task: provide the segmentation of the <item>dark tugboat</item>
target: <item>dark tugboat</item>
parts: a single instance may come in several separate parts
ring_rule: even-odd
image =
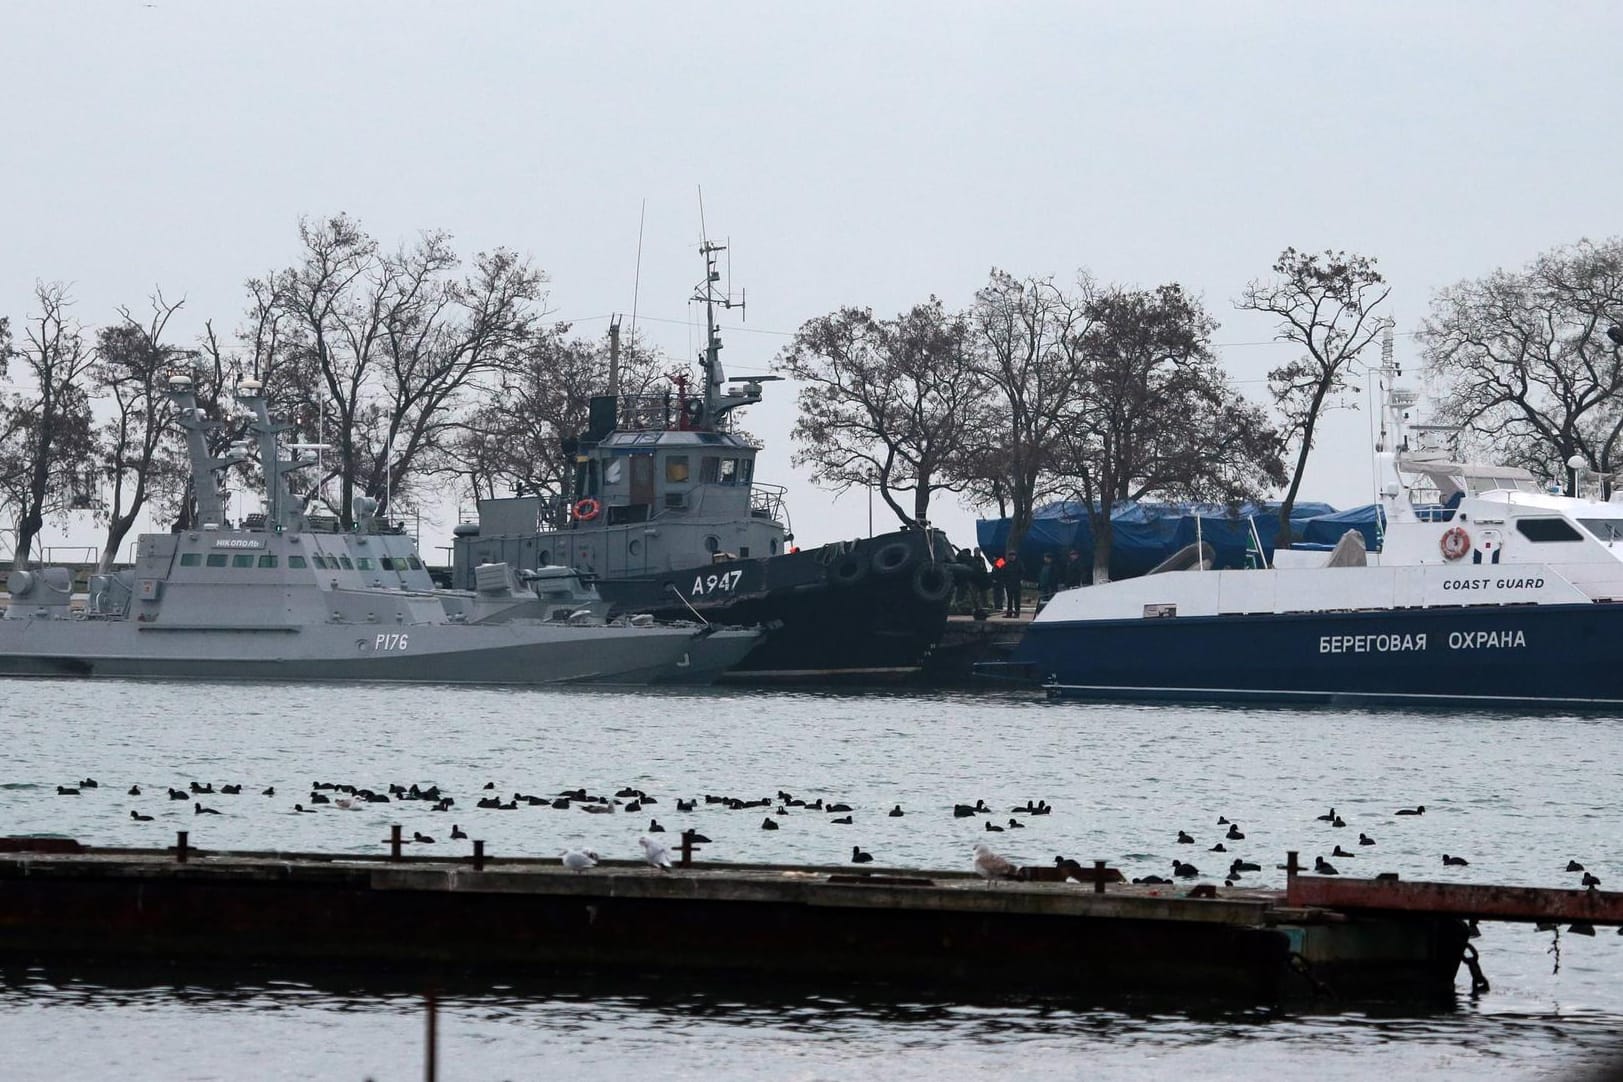
[[[565,496],[526,496],[479,501],[479,522],[459,525],[454,540],[453,585],[466,588],[480,564],[504,562],[522,568],[559,564],[581,569],[619,610],[769,629],[768,639],[725,677],[732,680],[789,681],[843,678],[860,682],[903,677],[915,672],[944,631],[953,584],[951,544],[939,530],[905,529],[869,538],[798,548],[783,521],[783,488],[754,481],[757,448],[733,430],[731,411],[759,402],[767,376],[724,379],[714,309],[734,307],[732,299],[717,292],[716,245],[703,244],[707,275],[694,297],[706,304],[707,347],[700,359],[704,387],[655,396],[596,396],[591,401],[588,430],[563,448],[576,461],[572,491]]]

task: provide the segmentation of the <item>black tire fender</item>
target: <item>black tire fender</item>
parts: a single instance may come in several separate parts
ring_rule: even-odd
[[[929,603],[944,602],[953,593],[954,581],[952,571],[947,565],[939,563],[922,563],[914,572],[912,578],[912,589],[919,600]]]
[[[882,545],[872,556],[871,565],[875,573],[884,576],[892,575],[902,572],[911,564],[913,555],[912,548],[907,542],[898,540]]]
[[[845,587],[854,586],[865,578],[868,571],[868,562],[854,555],[849,554],[829,565],[828,580],[838,586]]]

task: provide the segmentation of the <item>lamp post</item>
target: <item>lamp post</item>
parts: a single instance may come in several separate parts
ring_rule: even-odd
[[[877,476],[874,470],[870,469],[868,476],[869,483],[867,487],[868,503],[868,537],[873,538],[873,498],[874,486],[877,480]]]

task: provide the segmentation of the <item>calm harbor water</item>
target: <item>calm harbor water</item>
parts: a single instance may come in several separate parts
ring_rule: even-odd
[[[379,852],[391,822],[441,839],[433,849],[454,852],[452,821],[499,854],[550,856],[575,844],[630,858],[650,813],[673,832],[692,824],[714,839],[706,859],[840,864],[858,843],[890,867],[965,868],[977,840],[1024,862],[1106,858],[1132,876],[1165,872],[1175,856],[1215,873],[1237,855],[1270,869],[1250,880],[1280,886],[1285,850],[1328,857],[1337,843],[1357,853],[1341,870],[1451,881],[1576,886],[1566,861],[1579,859],[1610,887],[1623,883],[1623,718],[1090,704],[956,693],[620,692],[354,686],[12,681],[0,720],[0,833],[59,833],[102,845],[168,845],[182,828],[202,847]],[[441,1078],[620,1077],[747,1079],[951,1078],[994,1069],[1003,1077],[1242,1078],[1273,1070],[1322,1078],[1571,1078],[1623,1046],[1623,938],[1604,928],[1593,938],[1490,923],[1478,943],[1492,992],[1441,1011],[1218,1009],[1193,1001],[1080,1003],[1049,999],[936,998],[907,993],[830,994],[589,980],[446,988],[440,1012]],[[378,980],[254,969],[238,973],[0,966],[0,1038],[6,1079],[420,1078],[423,1004],[415,989]],[[641,815],[473,808],[489,781],[500,794],[640,788],[660,798]],[[314,781],[435,785],[458,799],[455,811],[437,814],[417,802],[295,813]],[[793,810],[776,832],[761,830],[762,809],[732,812],[702,802],[705,793],[753,798],[780,791],[852,804],[854,824]],[[1010,807],[1045,799],[1055,811],[995,835],[951,808],[983,798],[1006,826]],[[203,817],[165,792],[193,781],[242,784],[243,795],[197,797],[223,814]],[[1213,854],[1220,814],[1239,823],[1247,838]],[[55,791],[89,775],[102,784],[74,798]],[[1341,831],[1315,819],[1333,806],[1349,824]],[[676,797],[702,798],[693,814],[677,813]],[[1442,853],[1467,856],[1470,866],[1443,868]],[[1426,815],[1394,818],[1394,809],[1418,804]]]

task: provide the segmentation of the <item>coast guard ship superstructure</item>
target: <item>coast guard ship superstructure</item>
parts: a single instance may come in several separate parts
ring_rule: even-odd
[[[1385,389],[1383,436],[1375,457],[1385,536],[1379,553],[1365,553],[1361,536],[1350,532],[1332,553],[1279,552],[1272,568],[1209,571],[1197,555],[1178,570],[1059,592],[1035,618],[1009,662],[982,670],[991,675],[1025,674],[1060,696],[1305,701],[1623,706],[1623,504],[1543,491],[1527,470],[1454,461],[1444,454],[1409,447],[1405,411],[1417,397],[1391,385],[1397,371],[1389,365],[1382,373]]]
[[[646,617],[606,622],[606,605],[566,567],[491,565],[475,568],[471,590],[436,592],[411,536],[376,521],[376,502],[357,499],[358,526],[343,532],[335,519],[306,513],[306,501],[291,492],[288,475],[315,462],[310,458],[282,459],[278,437],[291,426],[271,422],[259,383],[248,379],[238,386],[238,400],[251,411],[265,480],[265,511],[234,525],[227,520],[215,473],[247,456],[239,449],[218,460],[209,455],[190,377],[176,375],[169,382],[179,425],[185,430],[198,513],[195,525],[172,533],[141,535],[133,568],[92,578],[84,611],[74,609],[68,568],[14,569],[8,579],[10,598],[0,623],[0,675],[43,675],[543,684],[565,682],[641,683],[709,681],[742,658],[761,639],[760,631],[661,625]]]

